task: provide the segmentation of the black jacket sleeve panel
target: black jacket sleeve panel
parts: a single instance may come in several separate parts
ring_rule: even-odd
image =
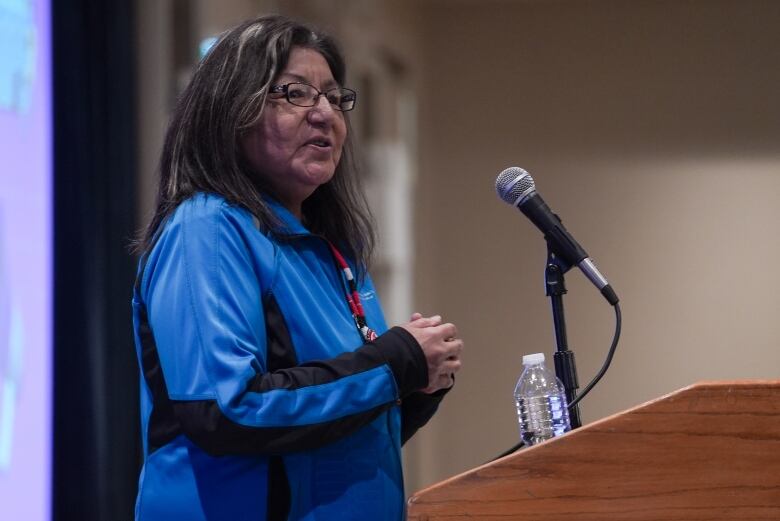
[[[390,401],[368,410],[325,422],[285,427],[260,427],[243,425],[228,419],[214,400],[173,400],[173,409],[184,433],[207,452],[214,455],[245,454],[258,454],[273,455],[317,448],[347,436],[366,425],[395,403]],[[356,350],[329,360],[313,361],[298,366],[257,375],[248,385],[247,392],[261,393],[280,389],[293,390],[336,381],[340,378],[385,365],[390,367],[398,387],[398,397],[415,396],[416,390],[427,386],[427,363],[419,345],[406,330],[396,327]]]
[[[389,403],[365,412],[344,417],[334,421],[297,427],[248,427],[232,421],[227,418],[214,400],[200,400],[196,401],[172,401],[177,419],[181,422],[183,431],[186,436],[207,453],[213,456],[244,455],[254,455],[273,456],[316,449],[334,442],[355,432],[371,422],[393,405]]]

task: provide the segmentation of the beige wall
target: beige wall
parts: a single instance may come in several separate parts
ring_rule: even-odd
[[[497,199],[492,188],[497,173],[509,165],[523,166],[535,176],[538,189],[610,279],[622,299],[623,336],[610,371],[582,405],[583,421],[591,421],[702,379],[780,377],[780,275],[774,264],[780,253],[777,227],[780,211],[780,3],[768,1],[565,1],[535,2],[424,2],[421,9],[424,40],[420,130],[421,167],[417,205],[417,296],[423,311],[440,312],[456,323],[467,342],[466,364],[455,388],[432,423],[409,447],[425,464],[407,466],[411,489],[478,465],[516,442],[517,429],[511,396],[523,353],[555,351],[550,315],[543,287],[544,240],[523,216]],[[570,348],[576,352],[581,384],[586,384],[602,364],[614,328],[612,311],[579,272],[569,273],[566,303]]]
[[[586,423],[702,379],[777,377],[780,373],[780,272],[773,267],[780,254],[777,230],[780,210],[780,2],[747,0],[356,1],[216,2],[199,1],[197,31],[212,31],[256,11],[283,11],[329,27],[343,40],[353,72],[372,71],[372,60],[401,59],[407,80],[416,87],[419,112],[415,196],[415,301],[420,312],[440,313],[457,324],[467,343],[464,368],[438,415],[405,449],[408,491],[477,465],[514,444],[518,435],[511,396],[523,353],[554,350],[550,315],[543,289],[544,241],[523,216],[497,199],[492,188],[497,173],[511,164],[525,167],[534,175],[540,192],[608,276],[622,299],[624,333],[611,370],[581,406]],[[566,305],[570,345],[576,354],[582,385],[600,368],[613,332],[613,312],[577,271],[568,274]],[[142,76],[142,122],[143,164],[152,165],[165,119],[166,87]],[[138,0],[146,10],[146,27],[141,27],[148,74],[161,74],[170,40],[154,31],[169,17],[154,1]],[[149,205],[149,168],[145,168],[145,206]]]

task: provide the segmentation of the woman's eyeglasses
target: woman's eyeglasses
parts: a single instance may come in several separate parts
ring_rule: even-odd
[[[356,100],[356,91],[347,88],[337,87],[324,91],[320,91],[312,85],[305,83],[296,82],[271,86],[269,93],[284,94],[287,101],[294,105],[304,107],[311,107],[316,105],[320,96],[325,96],[330,105],[336,110],[344,112],[352,110],[354,108]]]

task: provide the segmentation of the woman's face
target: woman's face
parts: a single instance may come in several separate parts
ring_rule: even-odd
[[[318,187],[331,179],[340,159],[347,132],[344,114],[333,108],[324,96],[319,97],[315,106],[303,107],[290,104],[282,94],[270,94],[258,122],[241,137],[241,144],[246,158],[254,171],[272,191],[274,196],[291,211],[300,217],[300,205]],[[338,86],[324,57],[318,52],[309,48],[293,47],[287,66],[272,84],[279,85],[295,82],[309,83],[322,92]]]

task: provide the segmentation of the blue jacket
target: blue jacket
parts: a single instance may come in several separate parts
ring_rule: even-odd
[[[427,363],[418,343],[401,327],[388,330],[369,276],[359,288],[369,326],[381,335],[374,341],[364,345],[345,299],[345,283],[323,238],[307,231],[285,208],[270,202],[283,227],[276,234],[260,233],[248,211],[231,205],[219,196],[200,194],[182,203],[162,228],[153,247],[141,260],[133,301],[135,336],[141,373],[141,412],[144,454],[135,514],[138,521],[174,520],[402,520],[405,513],[400,451],[402,443],[432,416],[441,398],[417,392],[427,385]]]

